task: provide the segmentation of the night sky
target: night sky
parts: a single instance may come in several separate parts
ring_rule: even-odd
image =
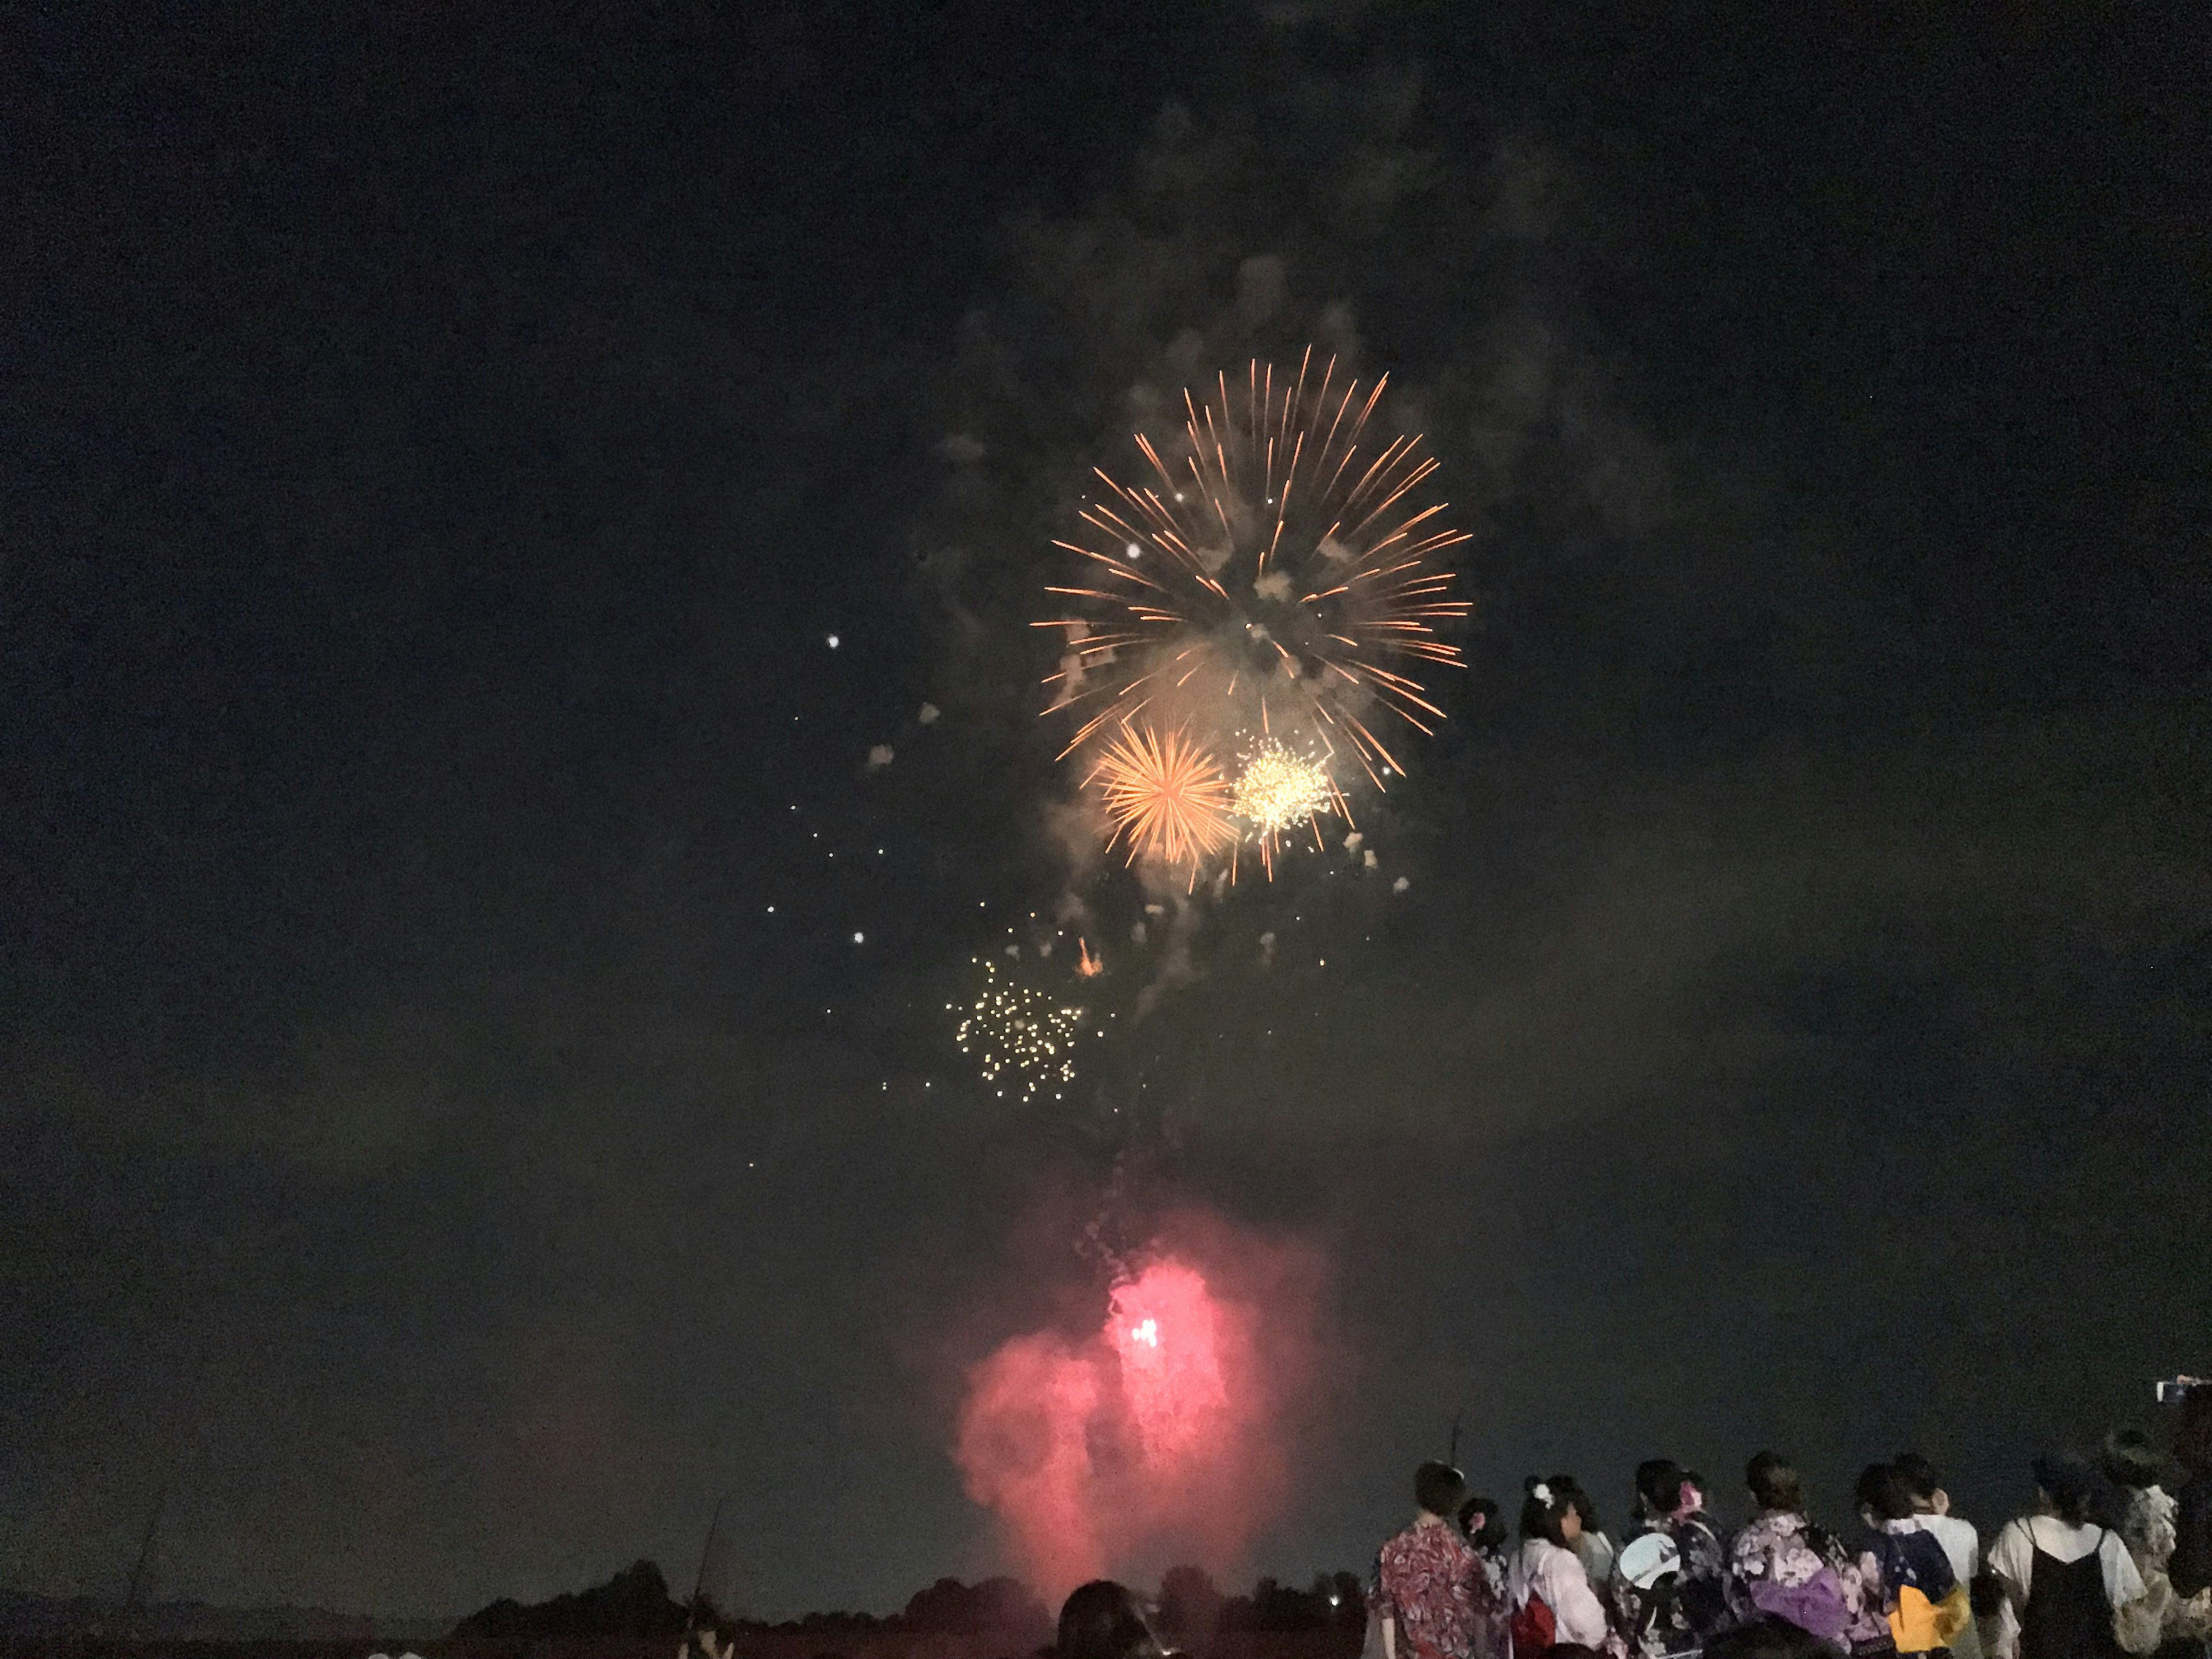
[[[165,1481],[158,1594],[435,1614],[577,1587],[646,1554],[687,1582],[714,1499],[732,1494],[720,1586],[754,1613],[897,1606],[917,1586],[1005,1559],[949,1455],[964,1370],[1005,1337],[1099,1305],[1091,1235],[1194,1206],[1323,1261],[1322,1341],[1287,1505],[1228,1573],[1364,1567],[1457,1411],[1478,1486],[1571,1468],[1618,1526],[1635,1461],[1662,1453],[1705,1471],[1730,1514],[1743,1458],[1770,1443],[1802,1458],[1816,1515],[1840,1522],[1857,1464],[1911,1443],[1988,1523],[2027,1499],[2027,1455],[2149,1411],[2152,1377],[2212,1365],[2212,875],[2205,40],[2060,6],[1785,8],[1692,28],[1637,5],[729,5],[33,9],[6,48],[0,462],[0,1581],[116,1595]],[[1078,889],[1110,908],[1115,877],[1073,858],[1034,617],[1091,464],[1126,459],[1133,392],[1317,339],[1391,374],[1467,529],[1468,670],[1434,677],[1450,718],[1364,827],[1379,867],[1313,857],[1195,911],[1182,976],[1164,973],[1063,1103],[999,1102],[951,1043],[972,959]]]

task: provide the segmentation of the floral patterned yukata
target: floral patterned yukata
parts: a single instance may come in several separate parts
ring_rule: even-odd
[[[1766,1615],[1779,1616],[1844,1648],[1855,1658],[1894,1651],[1877,1576],[1869,1593],[1868,1568],[1872,1559],[1855,1563],[1834,1538],[1809,1524],[1802,1514],[1771,1510],[1761,1513],[1736,1534],[1730,1549],[1729,1600],[1734,1615],[1746,1622]]]
[[[1377,1559],[1370,1613],[1395,1619],[1399,1659],[1468,1659],[1480,1627],[1497,1617],[1498,1607],[1480,1558],[1449,1523],[1425,1516],[1383,1545]]]

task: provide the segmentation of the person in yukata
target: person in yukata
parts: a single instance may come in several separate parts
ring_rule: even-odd
[[[1636,1473],[1636,1518],[1626,1534],[1607,1592],[1616,1626],[1632,1656],[1656,1659],[1695,1653],[1726,1620],[1726,1556],[1717,1532],[1703,1511],[1703,1495],[1687,1472],[1669,1459],[1653,1459],[1640,1464]]]
[[[1979,1536],[1972,1524],[1952,1512],[1949,1498],[1932,1462],[1917,1452],[1901,1452],[1891,1460],[1891,1467],[1904,1479],[1912,1495],[1914,1516],[1919,1527],[1933,1534],[1943,1547],[1959,1582],[1971,1587],[1983,1569]],[[1977,1624],[1972,1619],[1950,1644],[1954,1659],[1983,1659]]]
[[[2106,1436],[2102,1450],[2102,1471],[2121,1501],[2118,1525],[2141,1571],[2166,1573],[2177,1540],[2175,1498],[2161,1487],[2164,1462],[2144,1429],[2130,1425],[2117,1428]]]
[[[1746,1481],[1759,1511],[1731,1542],[1728,1587],[1731,1616],[1741,1622],[1778,1618],[1856,1656],[1893,1652],[1893,1638],[1876,1595],[1869,1596],[1862,1565],[1851,1559],[1834,1537],[1810,1522],[1805,1513],[1800,1476],[1790,1462],[1770,1451],[1755,1455],[1746,1467]]]
[[[1520,1522],[1522,1542],[1509,1571],[1508,1601],[1515,1659],[1532,1659],[1561,1643],[1576,1643],[1594,1650],[1607,1649],[1610,1634],[1604,1604],[1591,1587],[1576,1548],[1585,1510],[1571,1494],[1533,1475],[1528,1479]]]
[[[1875,1534],[1871,1568],[1864,1575],[1869,1587],[1878,1585],[1894,1646],[1899,1655],[1907,1656],[1947,1652],[1959,1633],[1971,1624],[1966,1582],[1957,1576],[1942,1540],[1919,1523],[1911,1483],[1890,1464],[1869,1465],[1860,1475],[1856,1492],[1863,1521]]]
[[[1505,1615],[1508,1561],[1505,1546],[1510,1537],[1509,1528],[1495,1499],[1477,1496],[1465,1499],[1457,1515],[1461,1531],[1480,1561],[1492,1593],[1493,1607],[1479,1623],[1472,1651],[1474,1659],[1507,1659],[1511,1650]]]

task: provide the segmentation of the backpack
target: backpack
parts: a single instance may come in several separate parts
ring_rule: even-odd
[[[1524,1605],[1513,1613],[1508,1627],[1516,1659],[1539,1659],[1556,1641],[1557,1626],[1553,1611],[1540,1595],[1531,1591]]]

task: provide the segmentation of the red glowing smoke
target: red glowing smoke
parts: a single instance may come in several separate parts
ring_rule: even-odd
[[[1241,1234],[1212,1219],[1187,1218],[1114,1282],[1103,1324],[1081,1339],[1045,1330],[1014,1336],[970,1370],[955,1451],[970,1498],[997,1513],[1024,1576],[1052,1600],[1087,1578],[1193,1559],[1218,1571],[1232,1571],[1253,1538],[1279,1514],[1288,1488],[1285,1442],[1315,1372],[1312,1321],[1319,1262],[1310,1251]]]

